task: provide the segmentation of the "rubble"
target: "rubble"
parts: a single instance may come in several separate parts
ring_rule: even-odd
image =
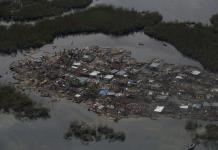
[[[180,118],[185,117],[208,120],[218,120],[218,75],[201,69],[189,66],[180,66],[164,63],[162,60],[154,59],[148,62],[139,62],[131,57],[131,53],[127,50],[96,47],[79,49],[77,48],[56,53],[51,56],[42,56],[38,58],[28,58],[12,64],[11,68],[15,73],[13,78],[17,79],[22,87],[31,88],[35,88],[45,96],[59,97],[63,97],[78,103],[86,103],[89,110],[100,114],[104,114],[115,118],[119,118],[131,116],[142,116],[151,117],[154,115],[163,115]]]

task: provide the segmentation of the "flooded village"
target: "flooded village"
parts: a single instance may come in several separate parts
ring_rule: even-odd
[[[125,150],[218,150],[218,36],[218,0],[174,0],[155,0],[54,0],[0,0],[0,115],[0,150],[7,150]]]
[[[49,55],[45,55],[37,58],[29,57],[12,64],[10,68],[14,73],[14,78],[17,79],[21,88],[32,88],[40,92],[42,96],[57,99],[63,98],[73,102],[85,104],[88,106],[88,110],[96,113],[105,115],[117,119],[128,117],[149,117],[154,119],[160,116],[166,116],[174,118],[188,118],[214,121],[218,120],[218,78],[217,74],[211,73],[196,67],[173,65],[157,59],[145,62],[139,62],[135,59],[131,57],[131,52],[124,49],[108,48],[94,46],[81,49],[77,48],[66,50]]]

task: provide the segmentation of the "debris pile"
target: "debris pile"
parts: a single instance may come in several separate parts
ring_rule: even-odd
[[[131,53],[127,50],[110,48],[92,47],[80,49],[77,48],[56,53],[51,56],[42,56],[38,58],[27,58],[11,65],[11,70],[16,72],[14,76],[23,87],[32,87],[36,88],[41,92],[42,96],[51,97],[63,97],[78,103],[85,103],[89,106],[89,110],[97,113],[106,115],[117,118],[131,116],[145,116],[150,117],[162,114],[167,116],[180,118],[184,117],[209,120],[218,120],[218,78],[217,74],[211,73],[194,67],[186,66],[177,66],[172,64],[168,64],[156,59],[146,62],[139,62],[135,59],[131,57]]]

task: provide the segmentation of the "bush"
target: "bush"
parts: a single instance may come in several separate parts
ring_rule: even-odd
[[[44,118],[48,118],[49,116],[48,109],[39,106],[34,103],[30,98],[16,90],[15,88],[10,86],[6,86],[0,85],[0,110],[3,110],[3,112],[8,113],[12,112],[13,110],[15,117],[19,118],[17,119],[26,118],[31,119]]]
[[[46,0],[19,0],[22,2],[20,3],[19,3],[15,1],[9,1],[0,3],[0,19],[3,20],[10,21],[8,20],[23,21],[27,21],[39,19],[46,17],[54,16],[62,14],[62,13],[70,10],[71,9],[85,8],[86,7],[93,2],[91,1],[93,0],[54,0],[50,1]]]
[[[5,53],[10,53],[15,52],[19,49],[23,49],[40,47],[47,43],[52,42],[53,38],[71,34],[101,32],[106,34],[121,35],[136,31],[141,30],[146,26],[152,26],[160,22],[162,18],[158,13],[147,12],[144,14],[131,10],[132,11],[120,8],[114,8],[110,6],[99,6],[91,8],[84,11],[75,13],[64,17],[59,17],[53,20],[45,20],[35,24],[36,25],[24,25],[18,24],[12,25],[8,30],[5,26],[0,26],[0,52]]]
[[[215,30],[214,26],[216,26],[215,20],[213,18],[213,26],[208,26],[200,24],[192,23],[179,23],[175,22],[169,23],[161,23],[155,26],[147,28],[145,28],[145,33],[152,37],[153,37],[159,40],[168,42],[173,45],[183,54],[197,60],[207,69],[217,72],[218,70],[218,35],[216,31]]]

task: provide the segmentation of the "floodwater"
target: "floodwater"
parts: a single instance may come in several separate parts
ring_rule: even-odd
[[[160,13],[163,17],[164,21],[176,21],[174,20],[183,21],[189,21],[196,22],[209,23],[211,16],[217,13],[218,13],[218,1],[216,0],[94,0],[94,3],[91,5],[103,4],[114,5],[112,6],[122,7],[130,9],[134,9],[140,11],[148,11],[146,10],[152,11],[156,11]]]
[[[87,111],[86,107],[74,103],[66,100],[52,102],[52,99],[40,97],[38,93],[31,91],[26,91],[33,100],[41,103],[50,109],[51,118],[46,120],[22,121],[17,120],[11,115],[0,114],[0,146],[1,150],[61,150],[59,149],[68,150],[74,149],[77,150],[112,150],[110,149],[142,150],[146,149],[153,150],[184,150],[187,145],[191,143],[191,136],[184,128],[186,120],[175,120],[167,118],[161,118],[157,120],[152,120],[148,118],[141,118],[135,119],[131,118],[122,120],[116,123],[108,118],[98,116],[91,112]],[[142,33],[135,33],[131,35],[120,37],[107,36],[102,34],[96,34],[71,36],[55,39],[53,43],[45,45],[37,51],[32,54],[35,57],[45,54],[57,52],[61,50],[76,47],[83,47],[97,45],[104,47],[111,47],[124,48],[132,51],[134,57],[141,61],[145,61],[154,58],[159,58],[165,60],[166,62],[173,63],[180,65],[189,65],[201,67],[199,63],[182,55],[172,46],[152,39]],[[97,125],[102,124],[106,124],[110,127],[112,127],[117,131],[123,131],[126,136],[126,140],[123,142],[110,142],[104,141],[87,145],[82,144],[79,140],[73,138],[72,140],[68,141],[64,140],[63,136],[71,122],[76,120],[83,121]],[[0,56],[0,74],[4,76],[0,79],[0,83],[17,82],[12,79],[12,75],[9,70],[9,66],[12,62],[24,58],[23,54],[19,53],[15,56]],[[206,150],[205,146],[199,145],[197,150]],[[138,45],[139,42],[145,44],[142,46]]]
[[[154,11],[158,12],[163,16],[163,20],[166,21],[175,21],[184,22],[182,21],[200,22],[206,24],[210,24],[210,20],[211,16],[218,13],[218,1],[216,0],[93,0],[93,3],[88,7],[90,7],[103,4],[110,5],[117,7],[121,7],[125,8],[132,9],[139,11]],[[0,20],[0,25],[7,26],[14,25],[12,24],[19,23],[23,23],[21,22],[11,21],[7,22],[3,21]],[[70,11],[63,13],[62,16],[63,16],[74,13],[74,10],[70,10]],[[22,22],[25,24],[30,24],[34,25],[36,21],[32,21],[28,22]],[[3,1],[8,1],[6,0],[0,0],[0,2]],[[55,17],[50,17],[51,20]]]
[[[191,136],[184,128],[186,120],[178,120],[166,118],[161,118],[157,120],[152,120],[148,118],[127,119],[123,119],[116,123],[108,118],[98,116],[91,112],[87,111],[86,107],[71,102],[66,100],[52,102],[52,99],[40,97],[38,93],[31,91],[26,91],[33,100],[42,103],[42,105],[47,107],[51,110],[50,114],[51,118],[46,120],[22,121],[16,120],[12,114],[0,114],[0,150],[70,150],[123,150],[121,149],[130,150],[185,150],[187,145],[191,143]],[[55,39],[53,43],[45,45],[34,53],[33,56],[37,56],[74,47],[82,47],[98,45],[104,47],[124,48],[132,51],[132,55],[140,61],[146,61],[155,58],[163,59],[166,62],[181,65],[189,65],[203,68],[198,62],[183,56],[182,54],[175,49],[172,45],[155,40],[145,35],[141,31],[127,36],[117,37],[100,34],[80,35],[63,37]],[[208,22],[210,16],[214,13],[218,12],[218,1],[214,0],[154,0],[107,0],[98,0],[93,3],[93,5],[104,3],[129,8],[133,8],[139,10],[147,10],[158,11],[163,15],[165,20],[186,20]],[[78,140],[73,138],[69,141],[64,140],[63,135],[68,128],[71,122],[76,120],[83,121],[96,125],[105,124],[112,127],[117,131],[123,131],[127,139],[123,142],[108,142],[106,141],[84,145]],[[9,70],[9,66],[12,62],[24,58],[23,54],[19,53],[15,56],[0,56],[0,75],[4,76],[0,79],[0,83],[17,82],[12,79],[12,74]],[[209,149],[199,144],[196,148],[198,150],[207,150]],[[138,45],[142,43],[145,45]]]
[[[146,35],[142,32],[137,32],[139,33],[135,33],[125,36],[117,37],[100,34],[79,35],[73,36],[68,36],[63,38],[59,38],[55,39],[53,43],[51,44],[46,45],[41,48],[41,51],[46,52],[52,52],[51,49],[53,49],[53,52],[56,51],[64,49],[68,49],[72,47],[76,47],[81,48],[89,46],[94,46],[96,45],[102,47],[106,47],[123,48],[131,51],[132,52],[132,56],[136,58],[140,61],[146,61],[150,60],[154,58],[158,58],[164,60],[165,62],[172,63],[180,65],[189,65],[198,67],[202,67],[198,62],[186,57],[185,57],[172,46],[172,45],[155,40]],[[139,45],[139,43],[143,44],[145,45]]]

